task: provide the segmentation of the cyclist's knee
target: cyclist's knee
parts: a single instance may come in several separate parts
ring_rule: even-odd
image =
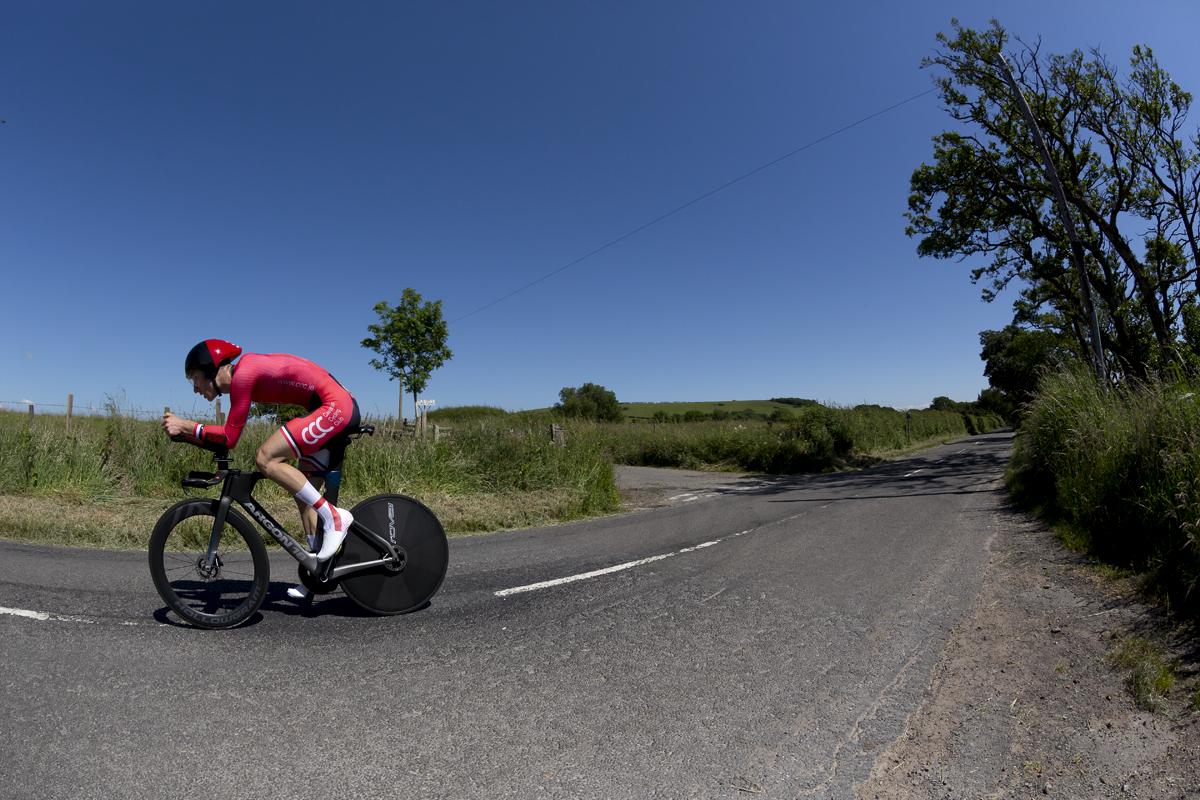
[[[267,473],[295,456],[286,438],[279,430],[272,435],[256,451],[255,459],[257,467],[262,472]]]
[[[271,455],[265,444],[257,450],[255,459],[257,469],[262,472],[267,472],[276,464],[283,460]]]

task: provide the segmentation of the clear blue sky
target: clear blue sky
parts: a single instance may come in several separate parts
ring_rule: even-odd
[[[1123,67],[1133,44],[1149,44],[1178,83],[1200,93],[1200,3],[1186,2],[662,2],[551,3],[0,1],[0,259],[5,303],[0,319],[0,401],[95,404],[112,394],[139,408],[197,410],[181,370],[186,350],[205,337],[225,337],[252,352],[295,352],[324,366],[355,394],[365,412],[395,412],[398,386],[371,368],[360,344],[378,301],[396,302],[405,286],[444,304],[454,358],[434,374],[426,394],[441,406],[485,403],[511,409],[551,406],[560,388],[598,382],[627,402],[751,399],[790,395],[845,404],[923,405],[939,394],[970,401],[985,387],[977,332],[1007,324],[1013,295],[984,304],[965,264],[919,259],[904,232],[908,177],[932,152],[930,138],[951,124],[932,93],[880,115],[751,176],[495,305],[479,309],[753,169],[928,89],[933,76],[918,67],[954,16],[976,28],[995,15],[1010,31],[1056,52],[1096,45]]]

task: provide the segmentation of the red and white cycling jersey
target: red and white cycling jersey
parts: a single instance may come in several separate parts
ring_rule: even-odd
[[[287,354],[261,354],[247,353],[242,355],[233,368],[232,381],[229,391],[230,407],[224,426],[197,425],[192,435],[197,439],[232,449],[240,438],[246,422],[252,401],[296,405],[309,409],[310,414],[293,420],[281,428],[297,457],[314,453],[324,448],[331,439],[358,421],[353,397],[323,368],[307,360]]]

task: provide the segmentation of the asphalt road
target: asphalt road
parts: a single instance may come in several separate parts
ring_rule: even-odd
[[[452,540],[450,573],[428,609],[398,617],[368,617],[338,593],[303,611],[285,597],[296,567],[284,554],[274,554],[271,592],[259,615],[241,629],[210,633],[177,624],[153,590],[143,553],[96,552],[0,543],[0,798],[378,798],[618,798],[849,797],[916,708],[952,626],[979,593],[1011,433],[971,438],[867,471],[711,488],[689,502],[589,522]],[[525,587],[612,568],[625,568],[540,588]]]

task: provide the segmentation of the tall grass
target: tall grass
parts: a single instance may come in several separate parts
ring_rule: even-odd
[[[463,495],[537,491],[555,488],[567,489],[576,493],[575,512],[580,515],[616,510],[619,500],[610,464],[596,441],[583,437],[568,436],[564,447],[553,444],[547,426],[535,424],[514,425],[514,419],[487,416],[472,424],[456,424],[452,435],[436,442],[407,438],[398,440],[365,437],[349,451],[342,491],[357,498],[383,492],[399,492],[418,495]]]
[[[1200,523],[1200,384],[1185,381],[1169,385],[1157,380],[1147,383],[1128,382],[1106,392],[1086,370],[1066,370],[1044,377],[1035,400],[1028,406],[1007,481],[1017,499],[1071,525],[1084,549],[1112,563],[1147,572],[1175,603],[1193,615],[1200,611],[1200,592],[1195,591],[1200,574],[1200,554],[1197,550],[1197,527]]]
[[[395,492],[413,495],[431,505],[449,532],[467,532],[552,523],[619,510],[619,496],[609,459],[594,439],[568,436],[564,447],[552,444],[548,426],[485,413],[476,422],[455,424],[453,436],[437,440],[379,435],[362,438],[348,449],[339,502],[347,506],[376,493]],[[0,495],[8,499],[0,507],[0,535],[112,546],[142,546],[147,536],[146,515],[182,496],[179,480],[191,469],[212,469],[210,453],[168,440],[157,421],[135,420],[113,404],[104,416],[74,418],[68,435],[64,417],[42,415],[31,420],[23,413],[0,411]],[[235,467],[254,470],[254,452],[277,428],[271,423],[251,422],[233,452]],[[266,480],[254,491],[262,502],[286,515],[290,501],[285,492]],[[47,532],[45,521],[16,517],[33,513],[55,518],[68,527],[85,518],[87,531],[59,535]],[[98,509],[94,513],[66,512],[66,506]],[[34,498],[51,503],[31,506]]]
[[[163,435],[158,424],[130,417],[110,401],[104,415],[75,417],[68,435],[65,416],[41,415],[32,420],[25,414],[0,410],[0,493],[51,496],[74,502],[95,502],[127,497],[160,497],[179,493],[179,477],[207,462],[208,456],[195,449],[176,445]]]

